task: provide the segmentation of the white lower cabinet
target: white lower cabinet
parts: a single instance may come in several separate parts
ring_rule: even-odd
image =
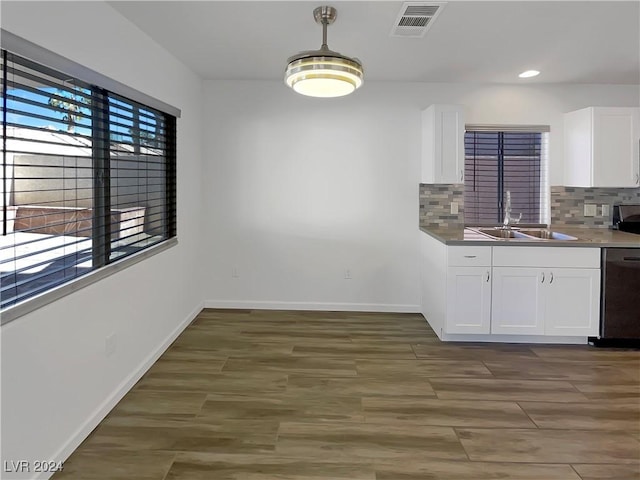
[[[539,341],[544,337],[580,337],[597,336],[599,328],[600,292],[600,250],[596,248],[505,246],[449,246],[443,249],[436,241],[430,239],[423,250],[423,283],[426,287],[422,312],[440,337],[447,340],[472,340],[475,334],[484,340],[491,339],[498,341],[508,335],[510,339],[534,337]],[[438,281],[438,272],[445,273],[445,282]]]
[[[449,267],[447,271],[447,303],[448,307],[446,312],[445,329],[446,333],[457,334],[490,334],[491,318],[491,267],[462,267]]]
[[[535,268],[501,267],[493,267],[491,334],[538,335],[544,334],[544,292],[542,280],[544,275],[543,269]]]
[[[493,267],[491,334],[498,334],[577,336],[594,336],[598,334],[599,318],[600,269],[566,268],[537,268]]]
[[[590,269],[564,268],[549,271],[551,276],[545,289],[544,330],[545,335],[554,335],[571,336],[576,335],[597,336],[599,332],[600,304],[600,286],[601,278],[599,269]]]
[[[599,328],[600,288],[599,249],[553,248],[499,247],[494,250],[492,295],[491,334],[504,334],[564,336],[597,336]]]
[[[447,246],[439,240],[425,234],[421,244],[422,313],[439,338],[448,341],[503,341],[540,342],[583,341],[586,337],[598,335],[600,310],[600,248],[526,246],[517,244],[501,246],[461,245]]]

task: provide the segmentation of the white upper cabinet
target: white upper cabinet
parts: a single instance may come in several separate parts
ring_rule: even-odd
[[[584,187],[635,187],[640,185],[640,153],[639,149],[640,135],[640,108],[630,107],[590,107],[565,114],[565,185]]]
[[[422,166],[421,183],[438,184],[458,184],[464,182],[464,135],[465,131],[464,108],[460,105],[439,105],[435,104],[422,111]]]

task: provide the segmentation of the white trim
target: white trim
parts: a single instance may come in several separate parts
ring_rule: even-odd
[[[541,223],[550,224],[551,222],[551,215],[550,170],[550,134],[547,132],[541,134],[541,168],[540,172],[541,176],[540,181],[540,203]]]
[[[359,303],[338,303],[304,302],[268,301],[246,300],[212,300],[204,301],[205,308],[251,309],[274,310],[301,310],[324,311],[365,312],[408,313],[420,313],[421,307],[416,304],[381,304]]]
[[[0,325],[4,325],[46,305],[77,291],[98,281],[177,245],[178,241],[177,237],[171,237],[157,244],[106,265],[77,278],[46,291],[36,296],[28,298],[17,304],[0,311]]]
[[[465,131],[484,132],[521,132],[530,133],[528,132],[546,133],[550,132],[550,125],[522,125],[500,124],[465,124]]]
[[[92,85],[100,87],[127,98],[154,108],[177,118],[181,117],[181,110],[173,106],[93,70],[3,29],[0,29],[0,36],[3,49],[67,74]]]
[[[489,334],[485,335],[467,334],[449,334],[443,333],[441,337],[441,341],[452,342],[480,342],[503,343],[516,343],[539,344],[558,344],[583,345],[588,343],[588,337],[584,336],[556,336],[534,335],[493,335]]]
[[[137,369],[134,370],[94,412],[83,424],[65,443],[52,457],[51,461],[58,462],[64,462],[78,447],[87,437],[91,432],[106,416],[168,348],[176,339],[191,323],[201,311],[204,305],[201,302],[168,336],[159,346],[146,357]],[[50,473],[45,472],[33,478],[35,480],[46,479],[50,477]]]

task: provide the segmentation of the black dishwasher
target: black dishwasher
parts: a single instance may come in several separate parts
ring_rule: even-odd
[[[605,339],[634,340],[640,340],[640,249],[614,248],[605,248],[602,252],[602,288],[600,338]]]
[[[616,341],[631,342],[635,346],[640,345],[640,248],[603,248],[602,253],[602,277],[600,343],[606,345]],[[640,205],[636,204],[630,205],[614,205],[613,216],[613,228],[626,232],[640,235]]]

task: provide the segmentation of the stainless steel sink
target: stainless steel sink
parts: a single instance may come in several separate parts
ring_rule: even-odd
[[[535,229],[533,230],[521,230],[520,232],[528,236],[534,237],[539,239],[548,240],[559,240],[566,241],[577,240],[577,238],[563,233],[546,229]]]
[[[489,236],[500,239],[527,239],[531,240],[530,236],[522,234],[520,231],[511,229],[493,228],[480,228],[475,230],[487,236]]]
[[[577,240],[577,238],[563,233],[546,229],[505,229],[500,227],[488,228],[471,228],[471,230],[496,239],[515,240],[527,240],[531,241],[542,240],[547,240],[566,241]]]

